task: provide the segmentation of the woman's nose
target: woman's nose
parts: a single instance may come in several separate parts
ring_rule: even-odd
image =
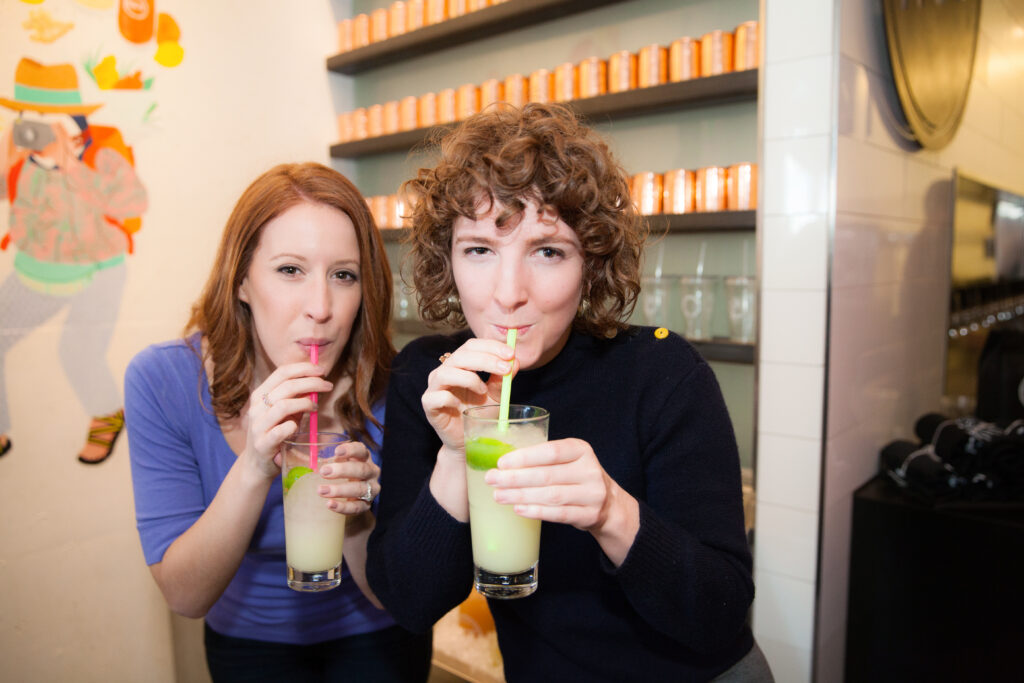
[[[503,260],[499,270],[494,289],[494,298],[501,308],[511,311],[523,304],[528,298],[528,280],[529,276],[523,264],[517,259]]]
[[[319,278],[315,278],[310,280],[310,285],[307,290],[305,303],[306,315],[315,321],[319,322],[323,322],[329,319],[331,315],[331,293],[330,288],[327,282]]]

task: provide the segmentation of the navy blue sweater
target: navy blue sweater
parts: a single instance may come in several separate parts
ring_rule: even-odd
[[[504,601],[489,600],[509,681],[572,680],[647,681],[705,681],[727,669],[749,651],[754,641],[745,619],[753,596],[751,558],[744,531],[739,455],[727,411],[712,370],[686,341],[674,334],[659,340],[651,327],[634,327],[610,340],[573,333],[563,351],[544,367],[518,373],[512,384],[512,402],[541,406],[551,411],[550,440],[573,437],[588,441],[608,474],[640,503],[640,530],[623,564],[615,569],[591,534],[566,525],[545,522],[542,526],[538,592],[526,598]],[[377,526],[369,541],[368,577],[373,590],[398,623],[421,632],[465,599],[472,587],[473,566],[469,526],[452,518],[434,499],[427,486],[441,442],[423,414],[420,399],[440,354],[457,349],[471,334],[466,331],[452,336],[430,336],[413,341],[396,357],[389,390]]]

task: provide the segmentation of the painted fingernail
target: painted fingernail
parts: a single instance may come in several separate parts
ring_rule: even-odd
[[[329,490],[327,486],[325,485],[320,485],[317,490],[318,494],[322,495],[327,494]]]

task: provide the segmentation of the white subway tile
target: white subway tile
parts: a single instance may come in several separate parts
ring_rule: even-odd
[[[825,338],[827,334],[826,319],[827,296],[825,290],[811,291],[765,290],[761,293],[761,317],[766,323],[761,326],[760,351],[760,361],[786,363],[820,365],[824,363]]]
[[[823,426],[824,367],[818,366],[783,364],[764,361],[760,364],[760,373],[758,385],[759,398],[758,430],[764,432],[815,439],[821,438]]]
[[[789,289],[822,290],[827,287],[828,258],[828,227],[825,216],[820,214],[807,214],[787,216],[765,216],[761,226],[762,242],[762,262],[761,273],[762,289]]]
[[[764,145],[764,169],[759,178],[763,182],[764,215],[789,214],[822,214],[828,211],[832,156],[830,135],[781,140],[765,140]]]
[[[764,114],[764,138],[771,139],[829,134],[832,126],[834,80],[833,59],[830,54],[779,63],[767,66],[765,75]]]
[[[757,500],[765,503],[783,505],[814,513],[818,512],[821,483],[822,444],[820,440],[759,433],[758,440],[755,487]]]
[[[818,517],[816,513],[760,501],[756,504],[756,566],[760,569],[804,581],[813,582],[817,573],[818,539]]]
[[[766,3],[765,34],[765,60],[767,64],[811,56],[831,55],[834,49],[833,3],[819,0],[773,0]]]

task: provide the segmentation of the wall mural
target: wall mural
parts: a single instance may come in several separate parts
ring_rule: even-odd
[[[120,68],[115,53],[87,59],[80,64],[49,62],[27,54],[21,57],[7,86],[0,79],[0,106],[13,118],[0,131],[0,186],[9,205],[8,231],[0,240],[3,258],[13,258],[13,270],[0,285],[0,456],[15,450],[9,406],[14,399],[7,385],[3,363],[9,350],[19,341],[61,312],[67,311],[59,344],[59,363],[84,410],[92,417],[78,459],[86,465],[106,461],[124,425],[120,385],[105,360],[122,300],[127,256],[132,254],[148,203],[146,187],[136,170],[134,151],[118,124],[101,116],[104,102],[82,100],[79,71],[102,91],[150,91],[156,79],[145,71],[177,67],[185,56],[178,24],[169,14],[155,14],[154,0],[72,0],[77,5],[109,16],[110,34],[100,37],[106,44],[113,35],[121,44],[154,45],[151,67]],[[26,5],[37,5],[20,24],[32,44],[48,45],[75,38],[75,22],[61,18],[62,13],[75,8],[71,0],[21,0]],[[143,120],[151,115],[156,102],[144,109]]]

